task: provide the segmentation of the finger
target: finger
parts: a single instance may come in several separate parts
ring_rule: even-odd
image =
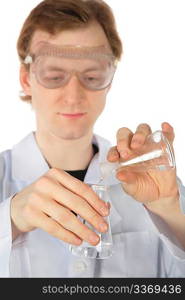
[[[118,151],[121,158],[126,159],[128,158],[131,153],[130,144],[133,134],[131,130],[125,127],[123,127],[118,130],[116,138],[117,138],[117,151]]]
[[[69,230],[74,233],[82,239],[94,245],[98,243],[99,241],[99,236],[97,235],[80,221],[70,210],[63,206],[58,204],[55,200],[47,198],[39,197],[37,199],[37,205],[39,209],[42,207],[43,212],[54,219],[55,220],[66,229]],[[91,219],[87,220],[94,227],[100,232],[108,230],[108,226],[102,218],[97,214],[92,212]],[[84,215],[82,219],[85,219]]]
[[[48,202],[48,206],[50,206],[49,211],[51,211],[54,209],[51,205],[51,199],[53,199],[60,204],[73,211],[84,219],[88,221],[94,227],[98,230],[98,231],[103,232],[107,230],[108,226],[104,219],[90,204],[87,200],[82,197],[75,194],[58,183],[51,180],[51,178],[45,178],[45,184],[47,187],[47,191],[44,195],[39,197],[37,192],[37,201],[34,201],[43,207],[46,206],[46,199],[49,198],[48,193],[50,197],[51,198],[49,204]],[[91,189],[88,185],[87,190]],[[110,208],[106,207],[107,211]]]
[[[116,146],[115,146],[111,148],[110,149],[107,155],[107,160],[111,162],[115,162],[119,160],[120,156]]]
[[[64,192],[64,187],[66,188],[65,190],[71,191],[70,198],[75,199],[71,196],[76,194],[78,201],[81,197],[84,199],[97,211],[103,216],[107,216],[109,214],[109,210],[105,202],[99,198],[93,190],[86,184],[75,178],[69,174],[61,170],[57,169],[50,169],[50,170],[45,177],[47,181],[47,176],[50,178],[55,178],[60,184],[59,186],[57,183],[58,189],[57,187],[58,195],[59,200],[62,195],[62,192]],[[53,186],[52,185],[52,189],[50,186],[50,191],[51,193],[55,190],[52,190]],[[65,191],[65,195],[67,197],[66,193]],[[73,201],[73,205],[74,203],[76,201]]]
[[[162,129],[162,131],[169,141],[169,142],[173,143],[175,136],[174,130],[172,126],[167,122],[163,122],[161,125]]]
[[[40,228],[48,233],[53,236],[67,243],[78,246],[79,245],[82,243],[82,240],[77,236],[73,233],[65,229],[51,218],[50,218],[43,213],[35,210],[36,211],[32,211],[30,215],[32,215],[32,219],[35,219],[35,226],[38,228]]]
[[[125,184],[132,184],[136,182],[137,178],[138,175],[136,173],[123,170],[120,168],[116,174],[117,179],[121,181]]]
[[[107,230],[108,226],[103,217],[84,199],[76,195],[65,189],[63,192],[63,196],[62,196],[64,200],[63,201],[64,205],[75,212],[76,214],[80,216],[84,219],[94,227],[100,232],[103,232]]]
[[[139,125],[138,126],[135,133],[132,138],[131,144],[131,148],[133,149],[137,149],[138,148],[144,144],[147,137],[152,132],[150,126],[148,124],[144,123],[143,123]]]
[[[81,239],[86,241],[93,245],[96,245],[99,241],[99,236],[82,223],[70,210],[65,207],[61,206],[54,201],[55,200],[48,199],[48,200],[44,208],[44,212],[48,215],[65,229],[73,233],[78,237]]]

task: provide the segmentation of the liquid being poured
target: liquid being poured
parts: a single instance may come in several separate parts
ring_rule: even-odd
[[[162,153],[163,155],[163,150],[159,149],[136,157],[132,159],[128,160],[124,162],[115,162],[117,163],[104,162],[100,164],[101,173],[101,177],[99,183],[99,184],[108,176],[112,173],[115,173],[119,167],[125,167],[130,166],[141,163],[154,159],[161,157]]]

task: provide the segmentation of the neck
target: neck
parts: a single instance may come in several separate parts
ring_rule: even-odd
[[[92,131],[89,135],[81,137],[82,138],[71,140],[65,140],[53,135],[49,135],[39,131],[36,131],[35,134],[36,140],[39,147],[49,166],[49,167],[62,169],[65,170],[81,170],[86,168],[90,162],[93,156],[92,137],[93,136]]]

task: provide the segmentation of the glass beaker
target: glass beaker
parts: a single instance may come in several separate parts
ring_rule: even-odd
[[[105,217],[104,218],[108,225],[108,229],[105,233],[101,233],[96,230],[93,226],[83,219],[79,217],[82,222],[97,234],[100,238],[100,242],[95,246],[92,245],[85,241],[84,240],[80,246],[78,246],[70,245],[69,248],[72,253],[73,254],[77,256],[88,258],[104,259],[109,257],[112,255],[113,251],[113,247],[111,230],[109,216]],[[108,191],[106,186],[102,185],[93,184],[91,185],[90,185],[93,190],[101,199],[107,203],[110,202]]]
[[[154,169],[161,171],[175,168],[175,159],[173,151],[171,146],[168,140],[161,131],[158,130],[148,136],[143,146],[142,145],[139,149],[133,150],[128,160],[120,160],[119,162],[113,163],[107,161],[100,164],[101,173],[102,175],[102,179],[110,175],[111,172],[116,173],[120,169],[124,168],[126,170],[133,172],[141,172]]]

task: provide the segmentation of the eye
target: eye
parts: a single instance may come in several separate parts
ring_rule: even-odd
[[[99,72],[95,74],[84,74],[83,80],[85,84],[89,84],[88,85],[93,87],[94,86],[98,86],[103,84],[105,80],[104,75]]]
[[[62,73],[55,73],[52,72],[44,74],[43,79],[49,81],[55,81],[53,82],[65,80],[65,76],[66,77],[64,73],[60,72]]]
[[[58,76],[54,76],[56,77],[49,77],[47,78],[48,80],[57,81],[62,79],[62,77]]]
[[[85,74],[84,77],[85,80],[91,82],[99,81],[101,78],[101,76],[97,74],[91,74],[93,75],[89,74]]]
[[[99,79],[96,77],[89,76],[85,79],[89,81],[95,81]]]

